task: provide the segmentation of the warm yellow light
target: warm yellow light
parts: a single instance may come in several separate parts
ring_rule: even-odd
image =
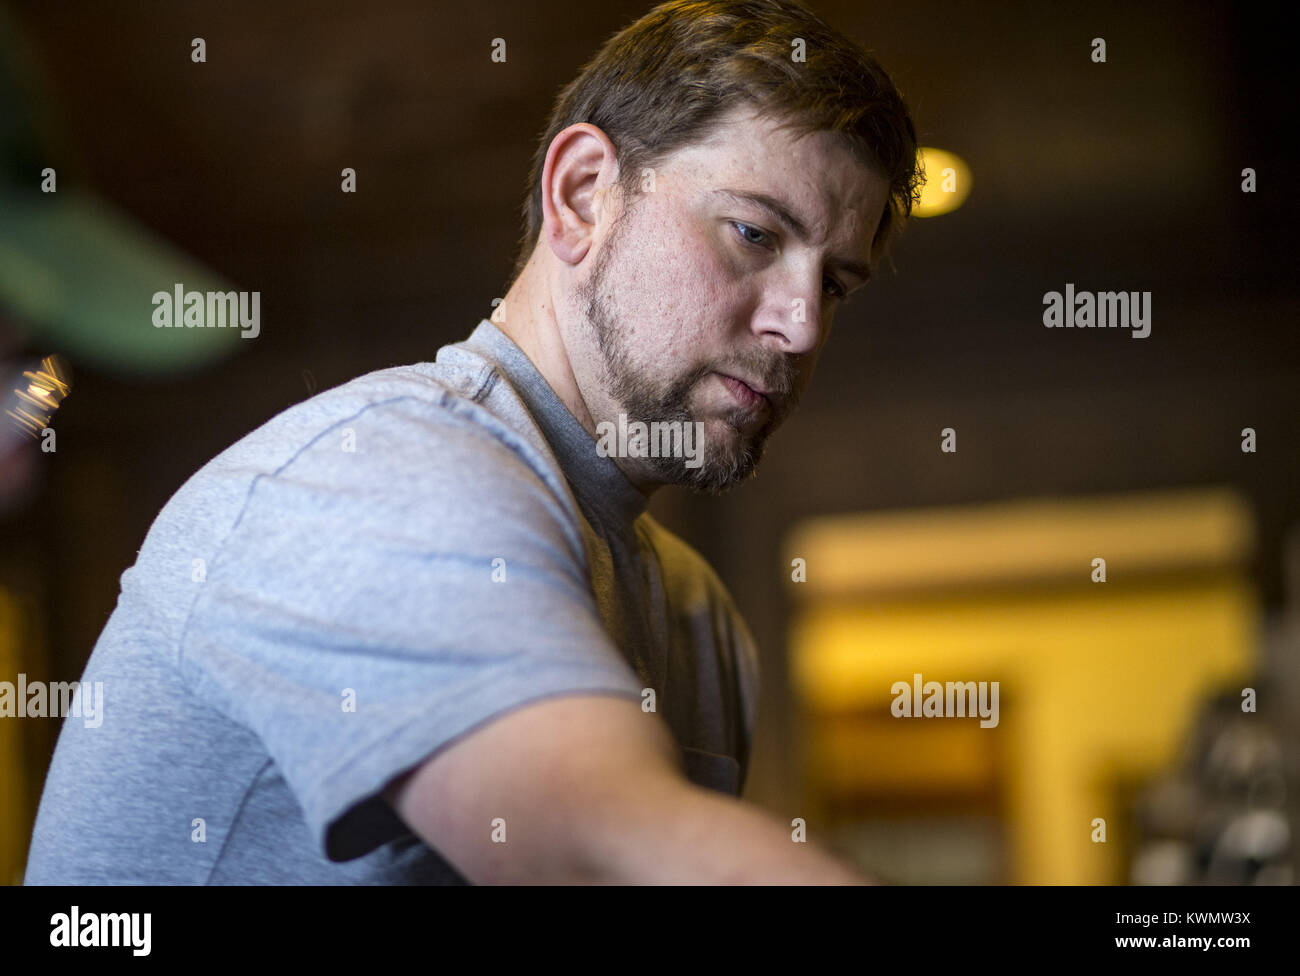
[[[969,166],[958,155],[932,147],[921,147],[918,151],[928,180],[922,188],[919,204],[912,209],[913,215],[920,217],[932,217],[951,212],[962,205],[970,192],[972,178]]]

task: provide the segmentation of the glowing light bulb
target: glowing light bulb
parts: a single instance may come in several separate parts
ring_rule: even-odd
[[[928,180],[922,188],[919,204],[913,207],[912,214],[918,217],[933,217],[954,211],[964,203],[971,189],[972,179],[970,167],[956,154],[932,147],[921,147],[918,151]]]

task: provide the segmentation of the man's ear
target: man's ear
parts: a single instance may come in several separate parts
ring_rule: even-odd
[[[611,202],[608,190],[617,183],[618,169],[615,147],[601,129],[588,123],[578,123],[563,130],[553,139],[548,149],[542,176],[543,241],[561,261],[571,265],[582,261],[590,249],[603,211]]]

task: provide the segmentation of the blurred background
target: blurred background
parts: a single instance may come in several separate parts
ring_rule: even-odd
[[[764,682],[748,796],[886,879],[906,883],[1293,884],[1300,863],[1300,536],[1295,196],[1282,144],[1294,118],[1294,59],[1268,18],[1242,3],[881,3],[815,0],[809,6],[874,52],[908,99],[923,145],[955,154],[969,169],[956,210],[912,222],[886,271],[844,312],[800,412],[772,440],[758,479],[720,499],[660,491],[650,510],[712,561],[760,641]],[[154,516],[185,479],[219,451],[291,404],[370,370],[434,358],[438,346],[465,338],[507,284],[529,161],[555,95],[608,36],[650,8],[648,2],[375,0],[123,2],[0,0],[0,357],[8,406],[0,465],[0,682],[77,680]],[[18,881],[58,719],[0,720],[0,879]],[[150,295],[173,284],[261,292],[262,333],[153,329]],[[1043,328],[1043,296],[1069,282],[1080,290],[1151,291],[1152,334]],[[893,717],[891,686],[917,674],[927,680],[1000,682],[1000,722]],[[340,193],[342,168],[356,169],[357,193]],[[507,39],[505,63],[489,58],[494,37]],[[1091,60],[1094,37],[1106,39],[1106,63]],[[943,429],[955,430],[957,451],[940,451]],[[191,60],[193,38],[205,40],[206,62]],[[1242,192],[1244,168],[1256,171],[1257,191]]]

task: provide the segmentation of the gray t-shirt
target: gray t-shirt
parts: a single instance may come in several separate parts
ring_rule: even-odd
[[[757,661],[752,638],[722,583],[699,554],[652,519],[641,495],[566,408],[523,352],[490,321],[482,320],[467,340],[438,349],[436,361],[374,371],[280,413],[213,459],[180,488],[155,519],[81,678],[86,691],[103,682],[102,725],[71,715],[64,720],[38,812],[26,872],[26,884],[292,884],[465,882],[455,868],[415,836],[378,794],[389,781],[467,733],[523,703],[570,693],[613,694],[643,701],[646,688],[675,735],[691,780],[738,796],[747,771],[756,700]]]

